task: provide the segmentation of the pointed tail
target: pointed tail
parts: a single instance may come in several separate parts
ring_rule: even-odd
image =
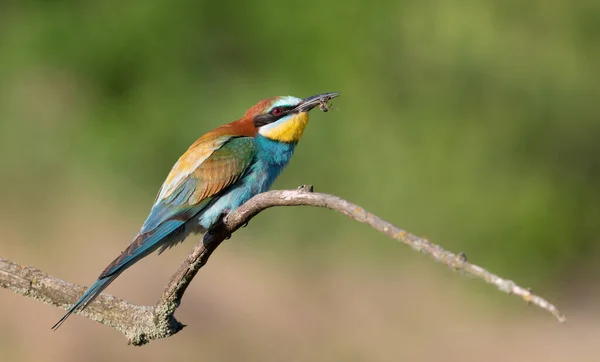
[[[161,246],[168,246],[181,240],[184,236],[184,227],[180,221],[179,225],[172,223],[166,223],[150,233],[138,235],[132,243],[122,252],[120,256],[113,260],[100,275],[98,279],[66,313],[51,329],[57,330],[66,320],[71,314],[84,309],[107,287],[124,271],[138,261],[151,253]]]
[[[83,295],[66,313],[52,328],[53,330],[57,330],[66,320],[72,313],[82,310],[87,307],[89,303],[93,301],[119,274],[116,274],[102,279],[98,279]]]

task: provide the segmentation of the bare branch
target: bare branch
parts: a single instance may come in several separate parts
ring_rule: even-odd
[[[362,208],[336,196],[312,192],[312,186],[304,186],[296,190],[270,191],[256,196],[224,218],[223,222],[204,235],[203,239],[196,245],[171,278],[156,306],[139,306],[103,293],[86,309],[79,314],[121,331],[128,339],[130,344],[143,345],[152,340],[172,336],[185,326],[175,319],[174,314],[179,305],[187,287],[220,243],[262,211],[269,208],[279,206],[306,206],[321,207],[334,210],[354,220],[364,223],[394,239],[399,241],[449,267],[477,277],[495,286],[501,291],[521,297],[524,301],[542,308],[556,317],[559,322],[567,320],[556,307],[541,297],[509,280],[500,277],[479,266],[469,263],[463,253],[454,254],[431,242],[407,232],[366,211]],[[0,258],[0,286],[25,296],[65,309],[74,303],[84,291],[84,287],[61,280],[32,267],[22,266],[11,261]]]

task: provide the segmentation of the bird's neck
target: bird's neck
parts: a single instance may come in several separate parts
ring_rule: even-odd
[[[285,167],[291,158],[293,154],[297,142],[282,142],[276,141],[258,134],[255,139],[257,146],[257,159],[269,167]]]
[[[309,116],[307,112],[300,112],[302,113],[293,114],[286,116],[270,124],[263,126],[258,130],[258,134],[275,141],[289,143],[294,142],[298,142],[302,136],[309,119]]]

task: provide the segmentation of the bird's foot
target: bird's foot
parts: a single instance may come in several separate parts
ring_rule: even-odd
[[[220,216],[216,222],[208,229],[204,235],[204,241],[208,242],[214,238],[223,238],[220,240],[227,240],[231,238],[232,234],[228,229],[225,223],[226,222],[226,218],[229,214],[231,210],[230,209],[226,209],[221,212]]]
[[[218,221],[218,222],[223,224],[226,220],[226,219],[231,212],[231,210],[229,209],[224,209],[221,213],[219,218]]]
[[[231,210],[229,209],[224,209],[221,214],[220,221],[220,222],[224,227],[224,222],[227,216],[230,214]],[[231,238],[232,234],[233,233],[228,233],[225,237],[224,241],[225,240],[229,240]]]
[[[305,184],[298,187],[297,190],[303,192],[313,192],[314,190],[314,186],[309,184]]]

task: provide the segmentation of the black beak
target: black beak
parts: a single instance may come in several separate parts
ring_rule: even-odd
[[[327,102],[336,97],[340,96],[340,92],[332,92],[328,93],[325,93],[308,97],[302,100],[302,102],[296,107],[291,111],[295,113],[307,112],[313,109],[313,108],[322,104],[327,104]]]

